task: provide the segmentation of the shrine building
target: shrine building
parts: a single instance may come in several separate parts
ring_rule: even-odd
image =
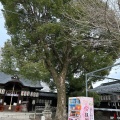
[[[100,96],[100,100],[101,100],[99,108],[114,109],[120,109],[120,81],[118,80],[119,81],[114,81],[106,83],[104,83],[97,87],[89,91],[93,92],[91,91],[98,93]],[[109,112],[110,116],[110,117],[114,115],[113,114],[116,112],[112,111],[110,112],[104,111],[105,114],[108,114]],[[120,116],[120,112],[116,113]]]
[[[40,81],[38,81],[34,82],[27,79],[26,80],[18,77],[18,76],[11,76],[6,74],[2,72],[0,72],[0,111],[33,111],[35,108],[35,106],[43,106],[44,108],[45,102],[46,101],[48,101],[51,106],[56,106],[57,102],[57,97],[56,93],[48,92],[44,92],[40,90],[44,88],[41,85]]]
[[[115,102],[117,106],[120,106],[120,81],[112,81],[114,82],[104,83],[90,91],[93,91],[99,94],[100,95],[101,105],[102,106],[107,107],[111,106],[109,107],[113,107]]]

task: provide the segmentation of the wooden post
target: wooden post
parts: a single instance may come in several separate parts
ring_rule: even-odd
[[[8,109],[11,110],[12,100],[13,100],[13,96],[15,85],[16,84],[14,84],[12,92],[10,104]]]

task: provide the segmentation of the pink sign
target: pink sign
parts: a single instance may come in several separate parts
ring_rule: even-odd
[[[93,98],[87,97],[71,97],[69,98],[68,113],[68,120],[94,120],[94,111]]]

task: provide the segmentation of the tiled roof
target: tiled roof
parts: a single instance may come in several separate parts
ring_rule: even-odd
[[[106,93],[111,94],[116,93],[120,93],[120,81],[112,81],[114,82],[104,83],[97,87],[89,91],[93,91],[96,92],[100,94],[104,94],[104,93],[108,94]]]
[[[27,87],[28,86],[29,87],[38,88],[42,89],[43,87],[41,85],[40,81],[32,81],[27,79],[21,78],[19,80],[23,85]],[[4,84],[10,81],[12,81],[11,78],[13,76],[3,73],[4,72],[0,72],[0,84]]]

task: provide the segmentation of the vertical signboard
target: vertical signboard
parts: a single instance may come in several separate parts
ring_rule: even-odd
[[[68,120],[94,120],[94,111],[93,98],[89,97],[70,97],[68,103]]]

